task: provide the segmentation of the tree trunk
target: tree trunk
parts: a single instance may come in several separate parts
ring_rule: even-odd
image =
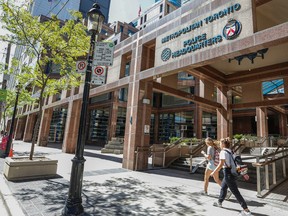
[[[34,132],[33,134],[31,148],[30,153],[29,160],[32,160],[33,158],[35,145],[37,140],[37,136],[39,132],[40,122],[41,124],[42,114],[43,110],[42,109],[44,101],[43,99],[43,95],[44,87],[41,91],[39,99],[39,111],[37,113],[37,119],[36,123],[34,127]]]

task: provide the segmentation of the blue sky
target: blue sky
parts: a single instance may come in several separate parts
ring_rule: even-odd
[[[155,3],[155,0],[111,0],[110,10],[109,17],[109,22],[118,21],[116,20],[122,21],[129,22],[136,18],[137,18],[140,4],[142,13],[146,10],[153,4]]]
[[[142,13],[146,10],[153,4],[155,3],[155,0],[111,0],[110,11],[109,18],[109,22],[118,21],[126,22],[128,23],[134,19],[138,17],[139,6],[141,6],[141,9]],[[2,53],[5,53],[5,49],[7,45],[2,42],[0,42],[0,62],[4,62],[5,60],[5,55]],[[1,30],[2,35],[4,33],[2,29]],[[23,1],[25,0],[20,0]]]

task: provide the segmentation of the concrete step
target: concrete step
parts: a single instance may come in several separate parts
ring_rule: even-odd
[[[118,144],[116,145],[114,144],[110,145],[112,144],[108,144],[104,146],[104,148],[109,149],[116,149],[123,150],[123,148],[124,148],[122,144]]]
[[[123,154],[123,150],[115,149],[110,149],[102,148],[101,151],[101,153],[105,153],[116,154]]]
[[[114,142],[118,142],[123,143],[124,142],[124,138],[114,137],[112,137],[111,141]]]

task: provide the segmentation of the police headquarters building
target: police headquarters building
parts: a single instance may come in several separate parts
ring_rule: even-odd
[[[148,165],[148,156],[146,152],[134,153],[139,149],[144,149],[154,144],[168,142],[170,137],[187,137],[219,139],[237,134],[249,134],[260,137],[277,136],[288,136],[287,120],[288,108],[288,8],[286,0],[194,0],[152,23],[115,46],[113,66],[109,67],[105,84],[91,89],[87,127],[87,144],[103,146],[109,142],[118,140],[123,150],[123,168],[145,170]],[[77,140],[83,87],[63,92],[60,96],[48,98],[40,128],[38,143],[45,146],[49,142],[56,142],[58,127],[62,129],[58,140],[64,152],[74,152]],[[17,123],[16,138],[31,141],[35,120],[34,109],[27,108]],[[61,119],[57,126],[52,122]]]

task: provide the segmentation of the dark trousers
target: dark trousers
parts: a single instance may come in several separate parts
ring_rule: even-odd
[[[240,204],[243,209],[247,209],[247,205],[245,201],[239,191],[238,188],[236,180],[236,177],[231,174],[231,169],[227,168],[224,168],[223,171],[224,175],[224,179],[222,181],[220,195],[218,200],[221,204],[225,199],[227,192],[228,187],[232,193]]]

